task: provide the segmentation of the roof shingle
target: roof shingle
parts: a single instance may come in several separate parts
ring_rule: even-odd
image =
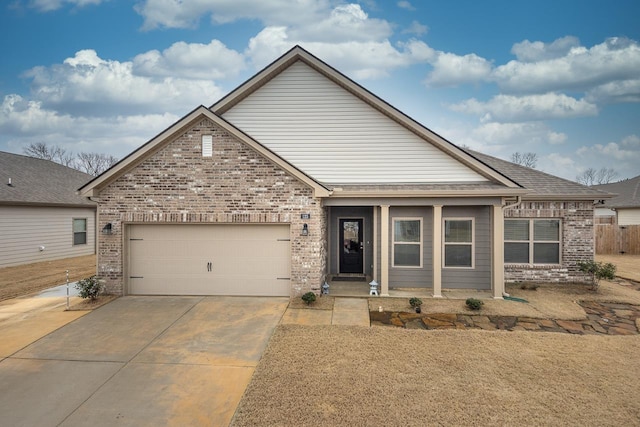
[[[91,206],[96,204],[77,194],[76,190],[93,178],[87,174],[51,161],[15,154],[0,151],[0,204],[28,204],[58,206],[70,205],[75,206]]]
[[[609,198],[612,194],[561,178],[527,167],[526,167],[471,150],[466,150],[479,160],[516,182],[529,191],[525,198],[531,199],[537,196],[544,198],[575,198],[590,199]]]
[[[605,201],[604,207],[613,208],[636,208],[640,207],[640,174],[639,176],[618,182],[593,186],[593,188],[603,191],[618,194],[609,200]]]

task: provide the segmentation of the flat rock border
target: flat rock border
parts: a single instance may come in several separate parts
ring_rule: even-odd
[[[480,313],[466,314],[442,313],[435,314],[429,313],[423,313],[376,311],[370,311],[371,326],[392,326],[410,329],[458,329],[462,330],[469,329],[554,332],[577,334],[639,335],[637,319],[640,319],[640,306],[623,303],[613,303],[589,301],[579,301],[578,303],[585,311],[587,318],[582,320],[559,320],[509,316],[487,316]]]

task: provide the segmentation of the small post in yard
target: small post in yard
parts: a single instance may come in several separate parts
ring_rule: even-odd
[[[69,270],[66,270],[66,309],[69,310]]]

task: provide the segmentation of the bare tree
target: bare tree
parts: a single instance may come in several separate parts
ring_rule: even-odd
[[[516,152],[511,155],[511,162],[519,165],[531,168],[536,168],[538,159],[536,153],[530,152],[524,153]]]
[[[98,153],[81,152],[77,154],[77,160],[74,168],[94,176],[98,176],[119,161],[116,157],[110,155]]]
[[[581,184],[589,186],[596,185],[605,184],[609,183],[613,181],[618,177],[618,173],[612,168],[607,168],[603,167],[597,171],[595,168],[589,168],[585,170],[580,174],[576,177],[576,181]]]
[[[76,155],[56,145],[49,146],[45,143],[40,142],[31,144],[22,150],[25,154],[31,157],[53,161],[63,165],[95,176],[99,175],[117,163],[118,159],[114,156],[100,153],[81,152]]]
[[[75,161],[73,153],[67,151],[62,147],[55,145],[50,146],[45,143],[40,142],[38,143],[32,143],[22,151],[27,155],[31,157],[53,161],[72,168]]]

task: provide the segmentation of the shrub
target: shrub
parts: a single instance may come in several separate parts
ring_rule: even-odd
[[[83,279],[77,282],[75,288],[79,291],[78,293],[81,298],[94,300],[98,297],[102,290],[102,286],[96,275]]]
[[[309,305],[315,301],[316,301],[316,297],[315,293],[311,292],[308,292],[303,295],[302,295],[301,299],[308,305]]]
[[[578,262],[578,266],[580,271],[585,273],[590,276],[592,287],[594,291],[598,290],[599,283],[601,279],[606,279],[611,280],[615,278],[616,266],[611,263],[606,263],[598,262],[591,260],[586,261],[582,261]]]
[[[476,311],[481,309],[484,303],[480,300],[475,298],[467,298],[466,303],[467,307],[472,310],[476,310]]]
[[[422,300],[416,297],[411,297],[413,298],[410,298],[409,302],[411,306],[411,307],[415,308],[420,306],[423,304]]]

